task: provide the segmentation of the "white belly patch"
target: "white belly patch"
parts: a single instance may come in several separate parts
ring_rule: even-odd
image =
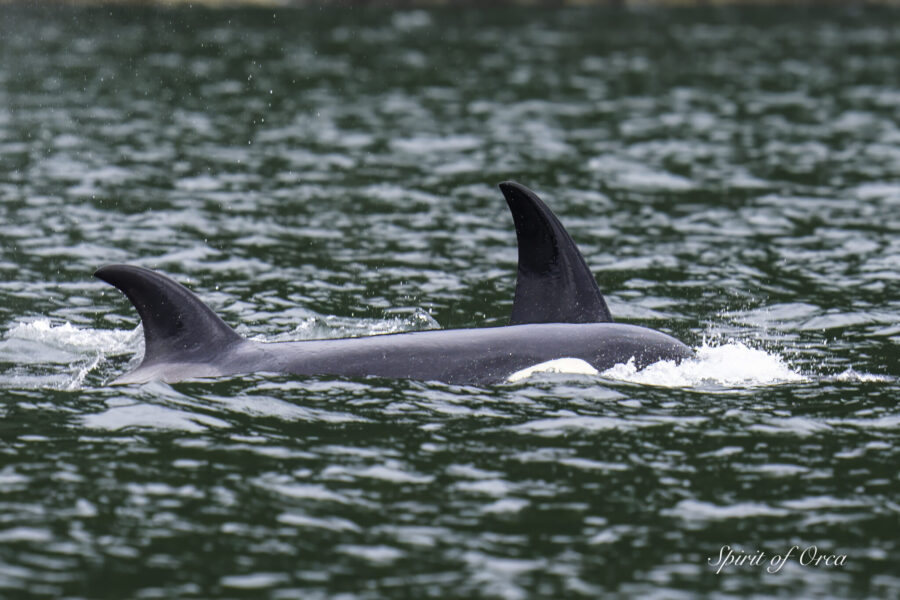
[[[515,372],[507,378],[507,382],[517,382],[527,378],[537,373],[560,373],[569,374],[598,375],[599,371],[582,359],[572,358],[561,358],[543,362]]]

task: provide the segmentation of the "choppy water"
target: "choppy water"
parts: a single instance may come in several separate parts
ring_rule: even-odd
[[[877,10],[666,11],[498,10],[482,11],[265,10],[227,11],[29,9],[0,6],[0,597],[353,597],[547,597],[840,596],[899,597],[900,429],[900,13]],[[142,343],[135,313],[120,294],[89,277],[104,262],[132,262],[163,270],[189,285],[245,335],[277,340],[504,324],[511,306],[516,254],[512,224],[495,183],[512,177],[540,191],[579,242],[618,319],[666,330],[698,349],[698,360],[636,372],[626,364],[596,376],[544,375],[489,390],[414,382],[246,376],[214,381],[109,388],[103,384],[128,368]],[[762,565],[712,566],[724,545],[767,558]],[[842,565],[800,565],[800,552],[813,545],[820,554],[846,555]],[[770,557],[799,547],[778,573],[766,573]]]

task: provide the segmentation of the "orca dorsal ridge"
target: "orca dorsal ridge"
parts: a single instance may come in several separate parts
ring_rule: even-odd
[[[614,321],[593,275],[576,245],[556,216],[533,191],[516,182],[508,181],[499,185],[514,219],[518,246],[518,270],[514,301],[509,325],[539,323],[593,323]]]
[[[187,362],[202,362],[208,355],[222,352],[226,348],[243,341],[242,337],[216,315],[212,310],[187,288],[162,274],[135,265],[113,264],[99,268],[94,276],[114,286],[124,293],[135,307],[141,319],[145,341],[145,352],[141,367],[162,363]]]

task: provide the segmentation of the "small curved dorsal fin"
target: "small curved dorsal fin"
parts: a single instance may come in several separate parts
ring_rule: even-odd
[[[499,185],[514,219],[518,245],[518,271],[514,302],[510,320],[511,325],[531,323],[575,323],[612,322],[612,317],[600,290],[582,255],[568,233],[553,213],[536,194],[524,186],[514,182],[504,182]]]
[[[145,352],[141,367],[163,362],[199,362],[211,352],[217,352],[244,339],[225,323],[195,295],[182,285],[159,273],[140,267],[131,265],[113,264],[98,269],[94,276],[116,287],[126,295],[138,312],[142,322],[145,341]]]

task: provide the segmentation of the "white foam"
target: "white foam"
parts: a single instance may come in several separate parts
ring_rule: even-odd
[[[37,342],[54,348],[81,353],[102,353],[108,355],[130,354],[135,351],[136,341],[140,335],[140,330],[101,330],[77,327],[68,322],[55,326],[47,319],[40,319],[30,322],[20,322],[9,330],[7,337],[13,339],[17,339]]]
[[[891,378],[887,376],[860,372],[855,371],[853,368],[849,368],[844,371],[833,378],[834,380],[844,382],[887,382],[891,381]]]
[[[55,325],[48,319],[39,319],[32,321],[18,323],[8,330],[0,344],[0,358],[8,357],[17,364],[44,365],[68,365],[68,373],[58,373],[8,377],[4,375],[0,379],[19,387],[75,390],[81,387],[89,374],[95,371],[104,363],[107,356],[140,354],[142,333],[140,326],[133,330],[106,330],[78,327],[68,322]]]
[[[716,384],[726,386],[756,386],[805,381],[805,377],[790,367],[779,355],[760,349],[751,348],[740,342],[732,341],[718,347],[705,344],[696,350],[696,357],[677,364],[673,361],[663,360],[639,370],[635,367],[633,359],[624,364],[617,365],[603,372],[602,377],[644,384],[668,387],[690,387],[707,384]]]
[[[557,373],[591,375],[596,375],[600,372],[585,361],[577,358],[560,358],[555,360],[546,361],[530,367],[517,371],[508,377],[507,382],[517,382],[532,376],[537,373]]]

